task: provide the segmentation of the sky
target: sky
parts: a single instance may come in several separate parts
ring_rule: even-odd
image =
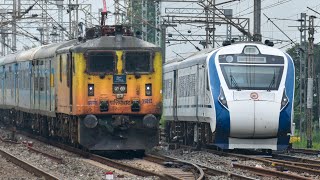
[[[273,22],[291,38],[294,42],[299,43],[300,41],[300,33],[297,27],[288,27],[291,26],[299,26],[301,22],[295,21],[300,18],[300,13],[304,12],[308,15],[314,15],[319,17],[315,19],[315,25],[319,27],[315,27],[315,43],[319,43],[320,39],[320,15],[313,12],[306,7],[309,7],[319,12],[320,12],[320,0],[262,0],[262,12],[272,19]],[[268,39],[273,39],[275,43],[275,47],[282,48],[283,51],[291,47],[290,40],[282,33],[262,14],[261,29],[263,40]],[[233,9],[233,17],[250,18],[250,32],[253,33],[253,4],[254,0],[242,0],[218,6],[219,9]],[[185,57],[197,51],[194,46],[189,43],[178,44],[175,42],[170,42],[167,46],[167,58],[170,59],[176,58],[181,56]],[[164,2],[161,4],[163,16],[166,8],[179,7],[191,8],[196,7],[194,8],[200,7],[195,3],[186,2],[180,3],[176,3]],[[189,29],[192,34],[204,34],[205,32],[203,27],[201,28],[193,26],[179,25],[175,29],[184,34],[188,34]],[[92,5],[92,12],[93,16],[98,16],[98,8],[102,8],[102,0],[78,0],[79,3]],[[216,26],[216,34],[221,35],[226,33],[226,26]],[[106,0],[109,11],[114,12],[114,0]],[[24,44],[26,46],[31,44],[30,39],[26,38],[19,41],[26,43]],[[114,23],[112,14],[110,13],[108,23],[110,24]],[[236,35],[241,34],[234,27],[232,34]],[[168,28],[168,33],[178,33],[172,28]],[[216,0],[216,3],[226,2],[230,0]],[[68,15],[65,9],[64,16],[67,19]],[[93,21],[94,24],[98,24],[99,19]],[[33,32],[33,34],[38,36],[38,31]],[[202,49],[202,46],[198,43],[195,44]],[[71,0],[74,4],[76,0]],[[280,40],[282,41],[275,41]]]
[[[261,30],[263,41],[266,39],[273,39],[275,43],[275,47],[280,48],[284,51],[292,46],[289,39],[269,21],[263,14],[265,14],[283,31],[296,43],[300,43],[300,32],[298,31],[298,27],[288,27],[291,26],[300,26],[300,22],[295,20],[300,19],[300,13],[306,13],[308,17],[311,15],[318,16],[315,20],[315,26],[320,26],[320,15],[308,9],[308,6],[316,11],[320,12],[320,1],[316,0],[262,0]],[[217,7],[220,9],[233,9],[233,13],[234,17],[250,18],[250,32],[253,33],[253,4],[254,0],[242,0],[219,6]],[[169,59],[188,56],[190,53],[198,51],[189,43],[181,45],[170,45],[167,48],[167,58]],[[185,8],[197,7],[196,3],[191,3],[185,2],[180,4],[174,3],[162,3],[162,9],[169,7],[187,7]],[[192,32],[200,28],[195,27],[179,26],[175,29],[186,33],[190,28]],[[320,27],[315,27],[315,43],[320,42]],[[227,28],[218,26],[216,30],[216,34],[225,34]],[[233,28],[232,34],[242,34]],[[228,0],[216,0],[216,3],[226,2]],[[176,31],[168,29],[169,33]],[[277,40],[283,40],[281,41],[275,41]]]

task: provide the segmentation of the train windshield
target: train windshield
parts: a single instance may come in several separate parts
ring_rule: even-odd
[[[112,52],[90,52],[88,56],[89,57],[87,60],[87,69],[89,73],[110,73],[114,72],[115,66],[115,54]]]
[[[264,66],[244,65],[221,65],[222,71],[227,84],[229,89],[246,90],[277,90],[279,86],[283,72],[283,66]]]
[[[130,52],[130,51],[125,53],[125,69],[127,73],[146,72],[150,72],[151,70],[151,57],[150,52]]]

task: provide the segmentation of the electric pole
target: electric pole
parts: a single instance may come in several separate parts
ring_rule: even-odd
[[[261,0],[254,0],[254,30],[253,41],[260,41],[262,40],[261,29]]]
[[[17,18],[16,20],[17,16],[17,0],[13,0],[13,6],[12,21],[12,51],[16,51],[17,50],[16,41],[16,32],[17,34],[16,28]]]
[[[307,148],[312,148],[312,131],[313,111],[313,87],[314,67],[314,20],[315,16],[310,16],[309,19],[309,32],[308,43],[309,41],[308,50],[308,71],[307,90]]]
[[[299,107],[300,114],[299,127],[299,133],[301,140],[303,136],[303,134],[302,136],[303,130],[303,123],[306,118],[306,79],[305,81],[306,75],[306,65],[305,58],[306,58],[305,54],[307,49],[306,48],[306,25],[307,21],[306,17],[306,13],[301,13],[300,26],[299,30],[300,32],[300,49],[299,47],[300,55],[299,54],[300,62],[300,69],[299,67],[300,73],[300,83],[299,90],[300,88],[300,93],[299,102],[300,100]]]

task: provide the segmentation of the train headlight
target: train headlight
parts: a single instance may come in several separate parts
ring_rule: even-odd
[[[233,57],[231,56],[227,56],[226,59],[227,62],[229,63],[233,62]]]
[[[145,84],[145,95],[148,96],[152,96],[152,84]]]
[[[220,94],[218,98],[220,103],[226,108],[228,108],[227,101],[223,90],[220,86]]]
[[[125,93],[127,88],[126,89],[126,85],[121,85],[120,87],[120,91],[121,93]]]
[[[280,110],[282,110],[288,105],[289,101],[288,96],[287,98],[286,94],[284,89],[282,98],[281,102],[281,106]]]
[[[94,84],[88,84],[88,96],[94,96]]]
[[[119,86],[114,86],[114,92],[119,92],[120,88]]]
[[[122,93],[122,94],[127,92],[127,86],[125,83],[124,85],[114,84],[113,87],[113,93],[116,94]]]
[[[260,53],[257,47],[255,46],[245,46],[244,50],[244,54],[254,55],[258,55]]]

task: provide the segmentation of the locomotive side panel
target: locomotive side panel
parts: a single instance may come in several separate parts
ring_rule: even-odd
[[[55,82],[56,102],[57,112],[60,113],[69,114],[70,112],[70,89],[69,85],[67,81],[67,61],[71,60],[69,59],[68,59],[70,55],[66,54],[58,54],[56,57],[56,64],[55,68],[57,72],[55,74]]]

